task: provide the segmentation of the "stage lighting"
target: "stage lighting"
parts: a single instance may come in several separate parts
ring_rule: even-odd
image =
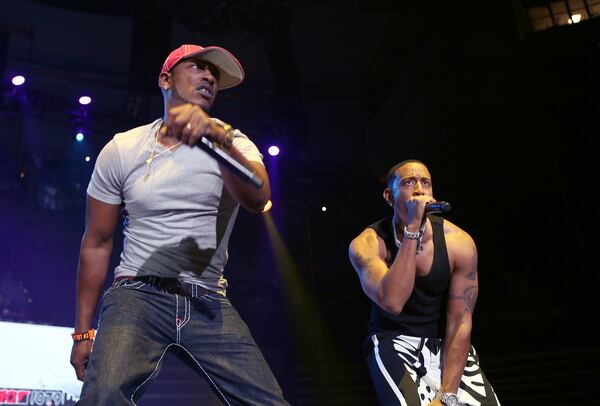
[[[573,14],[569,20],[568,18],[568,24],[576,24],[580,22],[582,18],[582,15],[580,14]]]
[[[79,99],[79,103],[82,105],[86,105],[90,104],[92,100],[91,97],[87,96],[81,96]]]
[[[85,159],[86,162],[89,162],[91,160],[90,156],[86,156]]]
[[[12,78],[12,84],[16,86],[20,86],[24,84],[25,82],[25,77],[21,75],[17,75]]]
[[[78,142],[82,142],[84,140],[85,136],[83,133],[84,132],[78,132],[75,137]]]
[[[272,156],[277,156],[280,152],[280,148],[274,145],[273,145],[268,148],[268,153]]]
[[[268,211],[272,208],[272,204],[271,200],[268,200],[268,201],[265,205],[262,211],[262,213],[264,213]]]
[[[327,211],[327,207],[326,206],[322,206],[321,208],[322,212],[326,212]]]

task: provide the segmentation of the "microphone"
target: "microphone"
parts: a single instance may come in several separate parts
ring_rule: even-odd
[[[204,136],[195,144],[204,150],[215,159],[224,164],[235,174],[243,180],[258,189],[262,187],[263,183],[262,179],[252,171],[233,158],[226,152],[217,146],[218,145]]]
[[[443,213],[447,212],[451,210],[451,204],[445,201],[440,201],[438,202],[432,202],[426,203],[425,208],[425,212],[428,213]]]

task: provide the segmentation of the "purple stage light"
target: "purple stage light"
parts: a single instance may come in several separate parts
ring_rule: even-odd
[[[271,156],[275,156],[279,155],[280,151],[279,147],[273,145],[268,148],[268,152]]]
[[[83,96],[79,98],[79,103],[83,105],[87,105],[91,103],[92,100],[91,97],[87,96]]]
[[[12,84],[16,86],[20,86],[25,83],[25,77],[21,75],[17,75],[12,78]]]

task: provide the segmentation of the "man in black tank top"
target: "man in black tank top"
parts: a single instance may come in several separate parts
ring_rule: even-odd
[[[470,235],[450,222],[426,212],[426,203],[434,202],[431,177],[426,166],[418,160],[406,160],[392,167],[388,173],[384,199],[393,208],[393,215],[370,225],[351,242],[349,249],[350,260],[359,276],[363,290],[373,302],[369,330],[369,337],[365,344],[368,367],[381,405],[436,406],[476,405],[493,406],[500,404],[491,386],[480,368],[477,355],[470,343],[472,316],[478,293],[476,245]]]

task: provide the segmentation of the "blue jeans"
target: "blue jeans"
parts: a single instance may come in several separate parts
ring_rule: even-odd
[[[199,292],[192,297],[169,293],[139,281],[125,280],[115,284],[104,294],[97,334],[78,405],[84,406],[115,405],[132,405],[143,393],[158,372],[163,357],[172,346],[177,346],[189,354],[218,396],[227,405],[289,405],[284,399],[280,388],[262,354],[252,338],[248,328],[227,298],[216,293]]]

